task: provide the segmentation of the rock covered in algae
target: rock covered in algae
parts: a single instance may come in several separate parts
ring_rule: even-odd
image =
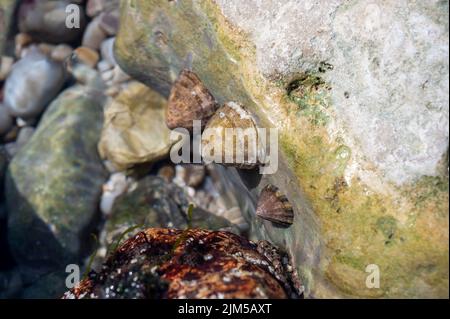
[[[244,238],[228,232],[195,229],[185,230],[158,228],[149,228],[129,239],[116,250],[105,263],[99,273],[93,272],[75,288],[65,293],[63,298],[98,298],[102,299],[115,298],[133,298],[146,299],[159,298],[180,299],[233,298],[282,298],[299,297],[288,268],[289,264],[285,263],[286,271],[276,271],[285,269],[281,265],[279,256],[270,256],[258,248],[266,248],[266,244],[261,246]]]
[[[6,176],[6,199],[8,211],[8,237],[11,250],[15,259],[23,269],[30,269],[23,273],[33,279],[43,273],[50,271],[59,271],[64,273],[66,265],[71,262],[77,262],[88,248],[87,242],[97,216],[101,187],[107,176],[96,149],[102,125],[102,105],[105,98],[86,87],[75,86],[65,91],[49,106],[32,138],[11,161]]]
[[[257,116],[259,126],[265,120],[276,125],[280,132],[279,168],[276,174],[259,179],[227,167],[225,175],[243,204],[249,202],[249,209],[242,210],[251,224],[251,235],[260,239],[268,239],[291,252],[306,288],[305,295],[317,298],[361,297],[386,298],[449,297],[448,221],[448,155],[443,158],[443,173],[436,172],[436,163],[448,147],[448,108],[443,97],[448,97],[448,25],[448,2],[442,1],[424,5],[419,2],[397,6],[389,2],[365,5],[363,1],[326,3],[313,1],[284,1],[281,10],[277,2],[225,0],[175,1],[137,0],[122,6],[121,26],[115,45],[117,61],[125,71],[167,96],[178,73],[188,65],[202,80],[219,102],[237,101]],[[299,211],[290,229],[281,229],[255,219],[253,205],[260,190],[268,182],[280,188]],[[298,99],[288,93],[290,85],[304,78],[319,78],[326,83],[318,90],[308,90]],[[380,289],[368,289],[366,266],[378,264],[381,274]],[[293,79],[288,77],[269,83],[254,70],[272,74],[295,72]],[[396,181],[415,180],[400,186],[392,186],[385,178]],[[317,123],[329,122],[328,126],[306,124],[305,116]],[[411,85],[404,87],[405,78],[411,78]],[[367,28],[373,30],[375,36],[368,37]],[[342,178],[346,181],[347,187],[339,186]],[[389,37],[397,39],[386,44]],[[385,171],[375,171],[374,166]],[[408,32],[412,29],[424,32]]]
[[[99,151],[102,158],[110,160],[117,169],[125,169],[141,163],[153,162],[167,156],[173,143],[170,139],[170,130],[166,127],[165,120],[165,114],[166,100],[160,95],[151,89],[138,82],[132,82],[105,108],[105,124],[103,129],[99,146]]]

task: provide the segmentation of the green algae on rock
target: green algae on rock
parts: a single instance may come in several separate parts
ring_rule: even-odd
[[[98,204],[102,185],[106,179],[107,174],[97,153],[97,145],[103,121],[102,110],[104,96],[85,87],[75,86],[63,92],[47,109],[35,133],[29,142],[19,151],[10,164],[6,176],[6,193],[8,213],[8,239],[14,257],[31,281],[50,271],[59,271],[63,273],[68,263],[77,262],[87,251],[89,234],[92,230],[98,214]]]
[[[218,3],[230,11],[236,6],[251,7],[252,2],[202,0],[169,2],[137,0],[122,3],[122,24],[116,43],[116,58],[124,70],[166,96],[179,71],[186,66],[192,67],[219,102],[237,101],[253,112],[259,124],[271,123],[280,130],[280,168],[276,174],[260,178],[253,182],[232,168],[226,172],[243,203],[254,199],[263,186],[269,183],[279,186],[295,207],[295,223],[288,229],[280,229],[255,219],[251,207],[243,210],[252,225],[251,236],[258,239],[268,239],[290,252],[304,284],[306,297],[448,297],[448,189],[441,187],[448,182],[448,176],[422,177],[399,186],[390,184],[357,147],[341,137],[341,126],[335,131],[329,128],[336,125],[336,110],[346,115],[342,108],[349,104],[356,109],[358,99],[367,97],[370,91],[346,92],[352,83],[341,81],[330,81],[329,73],[336,72],[342,79],[344,75],[357,76],[347,70],[353,61],[346,60],[345,67],[332,69],[322,63],[311,64],[312,57],[324,61],[333,51],[305,51],[308,62],[298,58],[295,65],[309,66],[300,73],[313,75],[318,72],[324,80],[318,90],[307,82],[309,88],[298,96],[289,95],[285,88],[281,88],[261,77],[254,53],[254,46],[242,31],[231,25],[224,17]],[[381,289],[366,288],[366,266],[370,264],[377,264],[381,272]],[[405,168],[385,156],[378,162],[390,164],[389,173],[398,170],[401,177]],[[341,7],[338,16],[350,9],[353,15],[363,9],[362,2]],[[349,26],[336,29],[343,44],[347,39],[342,34]],[[363,132],[368,128],[354,120],[351,125]],[[296,10],[301,10],[295,1],[285,1]],[[332,86],[332,99],[327,93],[327,85]],[[332,34],[327,31],[317,36],[326,38]],[[389,141],[389,135],[382,135],[382,143]],[[309,33],[300,32],[294,36],[302,38]],[[292,79],[281,78],[279,82],[290,83]],[[313,4],[314,8],[320,11],[323,4]],[[265,66],[278,64],[260,60]],[[324,23],[335,16],[331,15],[319,22]],[[396,149],[391,140],[388,149]],[[290,66],[280,59],[280,66]],[[358,70],[366,61],[360,60]],[[269,47],[269,51],[276,51],[277,47]],[[300,79],[298,70],[292,73]],[[384,154],[384,148],[380,148],[378,154]],[[321,32],[311,29],[313,35]],[[356,45],[364,45],[365,39]],[[406,130],[399,135],[410,134]],[[351,41],[360,41],[352,36]],[[345,59],[344,54],[336,59]],[[310,44],[313,40],[300,43]]]

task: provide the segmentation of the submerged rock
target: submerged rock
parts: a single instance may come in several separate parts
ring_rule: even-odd
[[[217,216],[202,209],[193,207],[192,216],[188,216],[189,200],[183,189],[172,183],[166,182],[163,178],[155,176],[148,176],[129,186],[129,191],[115,199],[110,216],[105,225],[102,241],[106,244],[112,243],[125,231],[131,227],[141,225],[148,227],[158,227],[185,228],[189,226],[213,230],[230,229],[238,233],[238,230],[229,222],[224,218]]]
[[[10,34],[10,31],[14,17],[15,9],[20,0],[0,0],[0,56],[4,55],[6,48],[6,43]]]
[[[175,141],[170,141],[170,130],[166,127],[164,118],[165,114],[166,100],[157,93],[139,82],[132,82],[105,108],[105,123],[99,145],[99,151],[102,157],[112,162],[117,169],[125,169],[138,164],[153,162],[167,156],[171,147]]]
[[[61,63],[53,61],[43,54],[34,49],[15,64],[10,74],[5,83],[4,103],[12,115],[24,118],[32,118],[38,116],[52,99],[56,96],[64,85],[65,73],[64,69]]]
[[[8,237],[12,253],[27,278],[32,281],[42,274],[52,271],[64,272],[65,266],[69,263],[78,262],[80,257],[84,255],[89,247],[88,238],[98,216],[98,205],[102,185],[106,179],[107,173],[103,166],[96,149],[102,125],[102,105],[105,98],[85,87],[75,86],[63,92],[48,108],[31,140],[22,148],[9,165],[6,180],[6,199],[8,210]]]
[[[21,290],[20,298],[25,299],[55,299],[61,296],[61,292],[68,288],[66,286],[66,281],[67,273],[57,272],[52,272],[41,277],[36,281]]]
[[[107,37],[107,35],[105,31],[101,28],[100,23],[100,17],[97,17],[91,21],[86,27],[86,31],[83,36],[82,44],[84,47],[88,47],[94,50],[99,50],[102,43]]]
[[[108,12],[106,13],[117,11],[120,4],[118,0],[87,0],[86,3],[86,12],[89,17],[93,17],[103,12]]]
[[[0,105],[0,136],[1,136],[7,133],[12,128],[13,124],[13,119],[10,114],[8,110],[4,106],[1,102]]]
[[[187,67],[197,73],[219,103],[236,100],[254,115],[259,128],[272,124],[279,130],[278,172],[260,177],[257,173],[227,169],[223,175],[231,184],[229,188],[239,196],[239,205],[249,207],[242,210],[251,224],[250,234],[253,238],[268,239],[291,252],[304,282],[307,296],[319,298],[352,297],[379,297],[402,298],[432,297],[449,298],[448,194],[448,117],[448,1],[438,1],[425,4],[421,2],[395,4],[391,2],[366,4],[362,1],[260,1],[255,0],[177,1],[138,0],[121,6],[121,24],[115,45],[115,58],[124,71],[167,97],[179,71]],[[255,219],[253,204],[261,189],[268,184],[277,185],[294,206],[295,222],[288,230]],[[382,276],[380,290],[366,287],[366,267],[372,264],[378,265]]]
[[[84,10],[81,6],[73,3],[73,1],[67,0],[54,1],[46,0],[33,0],[29,1],[24,1],[20,6],[18,16],[18,25],[21,32],[28,33],[37,40],[50,43],[70,43],[79,39],[83,32],[86,21]],[[79,25],[70,28],[66,26],[66,21],[69,13],[77,14],[77,18],[79,18]],[[71,10],[66,13],[66,9],[70,4],[76,11]],[[72,19],[69,19],[71,23],[76,21]]]
[[[75,288],[65,294],[63,298],[72,299],[115,299],[128,298],[149,299],[158,298],[181,299],[233,298],[298,298],[301,294],[301,288],[290,266],[288,257],[266,242],[252,243],[242,237],[226,232],[215,232],[197,229],[187,230],[149,228],[139,233],[119,247],[107,261],[99,273],[93,272]]]
[[[6,79],[10,72],[12,68],[14,62],[14,58],[7,56],[0,56],[0,81],[4,81]]]
[[[17,298],[22,287],[22,284],[20,272],[16,269],[11,270],[2,272],[0,269],[0,299]]]

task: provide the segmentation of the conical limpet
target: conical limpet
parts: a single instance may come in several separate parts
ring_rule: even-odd
[[[269,184],[262,190],[257,204],[256,213],[259,217],[284,226],[289,226],[293,223],[294,215],[292,206],[284,194],[282,194],[276,186]]]
[[[192,130],[194,120],[202,120],[202,126],[206,125],[206,122],[214,113],[217,107],[215,99],[199,78],[194,72],[184,69],[180,74],[173,86],[169,97],[166,118],[167,125],[170,129],[181,128]]]
[[[228,102],[216,111],[216,112],[208,122],[202,135],[202,154],[203,158],[206,163],[213,162],[222,164],[228,166],[232,166],[243,169],[252,169],[261,165],[264,161],[265,153],[265,149],[262,144],[262,137],[254,119],[250,113],[243,108],[240,104],[233,102]]]

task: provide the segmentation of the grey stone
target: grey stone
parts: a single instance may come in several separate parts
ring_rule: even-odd
[[[65,72],[62,64],[53,61],[33,48],[27,55],[16,63],[5,83],[4,99],[4,103],[12,115],[21,117],[25,119],[38,116],[52,99],[58,94],[64,84]]]
[[[102,42],[101,47],[101,54],[102,58],[110,63],[110,64],[115,65],[117,64],[114,54],[114,48],[115,38],[113,37],[111,37]]]
[[[37,40],[50,43],[71,43],[79,39],[83,32],[86,21],[84,10],[80,5],[74,4],[69,0],[54,1],[48,0],[41,0],[39,1],[23,1],[20,6],[18,14],[18,25],[21,32],[28,33]],[[67,17],[66,9],[70,4],[78,8],[79,27],[68,28],[66,25]]]
[[[407,113],[394,97],[410,92],[408,76],[423,76],[431,72],[443,84],[448,76],[447,49],[441,50],[448,30],[447,2],[382,2],[380,19],[368,18],[369,32],[365,32],[365,2],[259,1],[177,1],[138,0],[121,6],[121,26],[115,42],[115,58],[125,72],[168,97],[174,80],[183,68],[190,68],[196,73],[219,102],[236,101],[244,105],[262,126],[273,125],[281,130],[277,174],[263,176],[228,168],[221,176],[230,183],[227,188],[239,196],[240,209],[250,224],[249,237],[270,241],[290,252],[305,288],[305,296],[324,298],[347,297],[441,297],[448,298],[448,170],[436,177],[422,176],[418,181],[410,182],[426,172],[437,174],[436,168],[427,170],[442,158],[438,151],[427,154],[430,146],[445,152],[448,130],[440,125],[448,121],[448,108],[436,111],[441,117],[438,121],[432,111],[423,108],[425,99],[434,104],[448,98],[448,89],[429,88],[436,91],[427,98],[421,96],[412,102],[413,113]],[[260,190],[268,183],[276,185],[294,207],[294,224],[287,228],[280,228],[254,217],[254,209]],[[432,17],[430,23],[415,23],[431,33],[435,46],[428,55],[426,46],[417,45],[417,61],[403,48],[392,49],[393,42],[386,42],[387,56],[383,50],[383,37],[378,37],[378,33],[416,37],[417,33],[394,28],[397,22],[404,26],[406,17],[421,16],[424,12]],[[401,67],[380,67],[383,73],[369,69],[364,73],[363,63],[376,55],[397,57]],[[375,262],[382,268],[382,284],[380,289],[367,289],[365,266]],[[314,89],[301,105],[291,99],[288,83],[298,83],[305,80],[319,80],[298,89]],[[304,105],[309,112],[326,101],[326,114],[312,114],[320,124],[304,121],[308,114],[296,114]],[[374,123],[390,125],[398,118],[398,132],[394,137],[386,128],[366,122],[369,116]],[[336,103],[342,98],[362,107],[356,113],[354,108],[345,109]],[[372,30],[370,26],[387,18],[390,22]],[[403,166],[383,155],[391,152]],[[381,100],[389,112],[381,114],[379,106]],[[412,174],[410,162],[415,160],[419,165]],[[263,39],[273,39],[273,43],[261,46]],[[369,6],[366,10],[369,15],[378,12]],[[373,137],[381,132],[387,133],[383,139]],[[420,157],[411,156],[416,146]],[[386,87],[385,94],[379,96],[381,87]],[[402,140],[414,128],[409,140]],[[379,80],[374,89],[372,76]],[[381,154],[375,163],[373,153]],[[393,188],[391,181],[402,185]],[[427,130],[430,126],[435,128],[434,133]],[[346,18],[344,12],[354,12]],[[376,130],[367,135],[364,130]],[[354,20],[359,16],[364,22]]]
[[[14,14],[16,7],[20,0],[0,0],[0,56],[2,56],[7,50],[6,44],[10,35],[11,31],[12,23],[14,19]]]

